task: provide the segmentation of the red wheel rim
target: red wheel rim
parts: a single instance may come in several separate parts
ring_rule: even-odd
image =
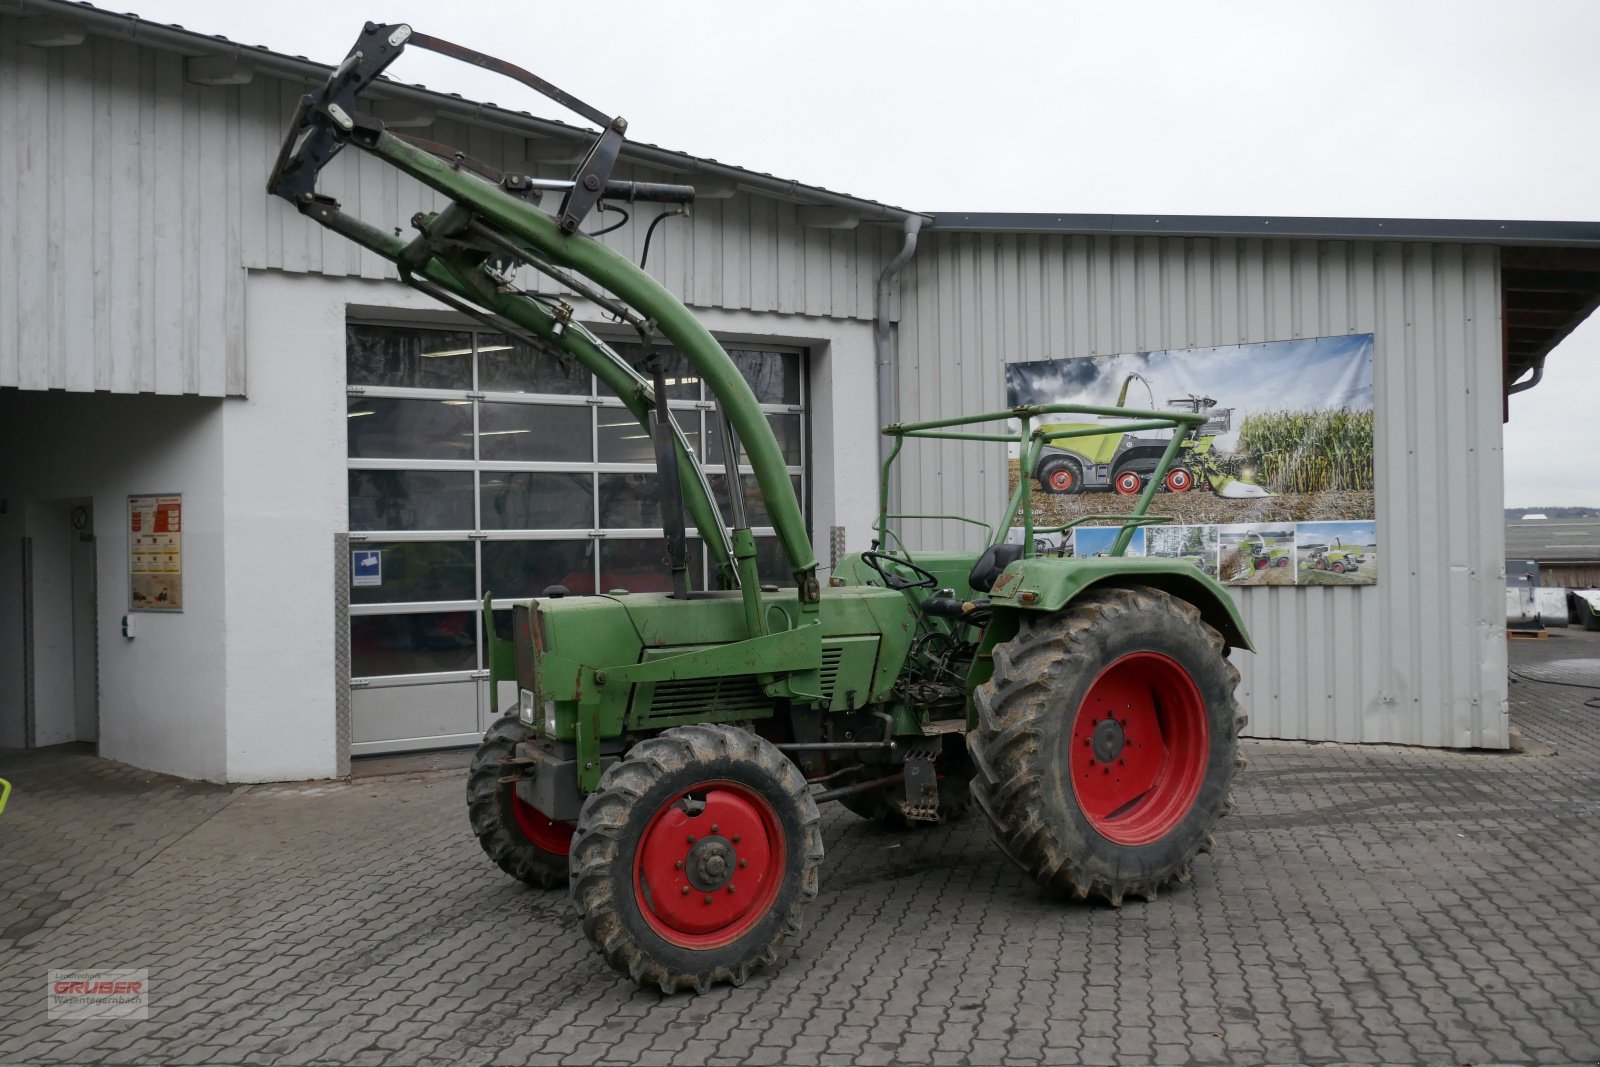
[[[1074,795],[1092,829],[1115,844],[1135,846],[1154,842],[1173,830],[1190,811],[1204,778],[1209,759],[1208,729],[1204,702],[1187,670],[1163,654],[1145,651],[1123,655],[1101,671],[1090,686],[1074,718],[1067,761]]]
[[[1333,572],[1337,574],[1342,574],[1344,570],[1343,564],[1339,562],[1335,562],[1332,567]]]
[[[1067,492],[1074,486],[1075,479],[1070,469],[1061,467],[1050,471],[1047,477],[1047,481],[1050,488],[1058,492]]]
[[[1318,559],[1315,563],[1316,569],[1322,570],[1326,570],[1326,565],[1324,560]]]
[[[1174,468],[1167,474],[1164,484],[1168,491],[1178,493],[1186,492],[1193,487],[1193,478],[1190,472],[1184,468]]]
[[[543,851],[558,855],[568,855],[574,830],[574,824],[552,820],[513,794],[513,814],[519,828],[526,838]]]
[[[1268,559],[1264,557],[1260,557],[1255,560],[1255,569],[1265,569],[1268,565]]]
[[[654,932],[671,944],[699,950],[715,948],[737,940],[767,916],[777,897],[786,863],[785,840],[774,809],[762,796],[742,784],[725,781],[702,783],[680,793],[658,809],[646,827],[636,851],[633,869],[636,900],[641,913]]]
[[[1128,471],[1122,473],[1117,476],[1114,483],[1116,492],[1123,495],[1132,495],[1141,491],[1143,485],[1142,478],[1135,472]]]

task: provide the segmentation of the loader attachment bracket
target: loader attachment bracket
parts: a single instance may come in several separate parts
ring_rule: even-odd
[[[611,177],[624,142],[628,122],[620,116],[612,117],[523,68],[450,41],[413,31],[410,25],[367,23],[345,58],[322,87],[302,98],[269,179],[268,192],[300,205],[313,195],[318,175],[352,136],[373,140],[384,127],[380,121],[359,113],[356,98],[411,44],[513,78],[601,128],[565,192],[557,218],[562,233],[574,234],[602,198],[651,199],[668,196],[677,203],[692,200],[692,191],[643,183],[612,183]],[[433,153],[444,147],[420,139],[406,138]]]

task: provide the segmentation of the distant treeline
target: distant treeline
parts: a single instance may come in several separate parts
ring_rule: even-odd
[[[1322,411],[1275,411],[1247,416],[1241,424],[1238,447],[1241,459],[1255,467],[1256,480],[1278,492],[1309,493],[1348,490],[1370,490],[1374,487],[1373,411],[1342,408]]]

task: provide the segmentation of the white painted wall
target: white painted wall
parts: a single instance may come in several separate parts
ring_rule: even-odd
[[[222,401],[212,399],[0,390],[0,498],[9,502],[0,519],[0,542],[12,543],[24,535],[55,530],[54,502],[76,497],[92,498],[95,512],[102,756],[190,778],[221,780],[224,776],[223,653],[226,620],[223,613]],[[134,640],[120,636],[120,617],[128,610],[126,500],[129,494],[182,492],[185,611],[171,614],[140,613]],[[34,588],[53,602],[39,618],[70,607],[70,584],[46,582]],[[0,648],[15,649],[22,621],[19,609],[0,614]],[[20,671],[12,669],[1,680],[8,724],[20,698]],[[60,740],[56,718],[72,726],[70,698],[62,716],[50,712],[36,741]],[[63,656],[70,684],[71,656]]]
[[[249,374],[247,398],[228,403],[223,416],[225,550],[231,565],[224,577],[227,612],[226,673],[226,774],[230,782],[332,777],[338,770],[335,688],[334,533],[347,529],[345,409],[345,303],[376,290],[406,295],[396,284],[339,282],[308,275],[250,271],[246,289],[246,339]]]

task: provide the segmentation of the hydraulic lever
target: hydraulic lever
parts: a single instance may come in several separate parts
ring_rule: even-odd
[[[687,599],[689,594],[686,553],[686,529],[676,439],[672,429],[664,372],[659,355],[652,353],[646,367],[651,372],[655,403],[652,415],[652,433],[658,476],[659,497],[666,544],[666,561],[671,574],[674,599]]]

